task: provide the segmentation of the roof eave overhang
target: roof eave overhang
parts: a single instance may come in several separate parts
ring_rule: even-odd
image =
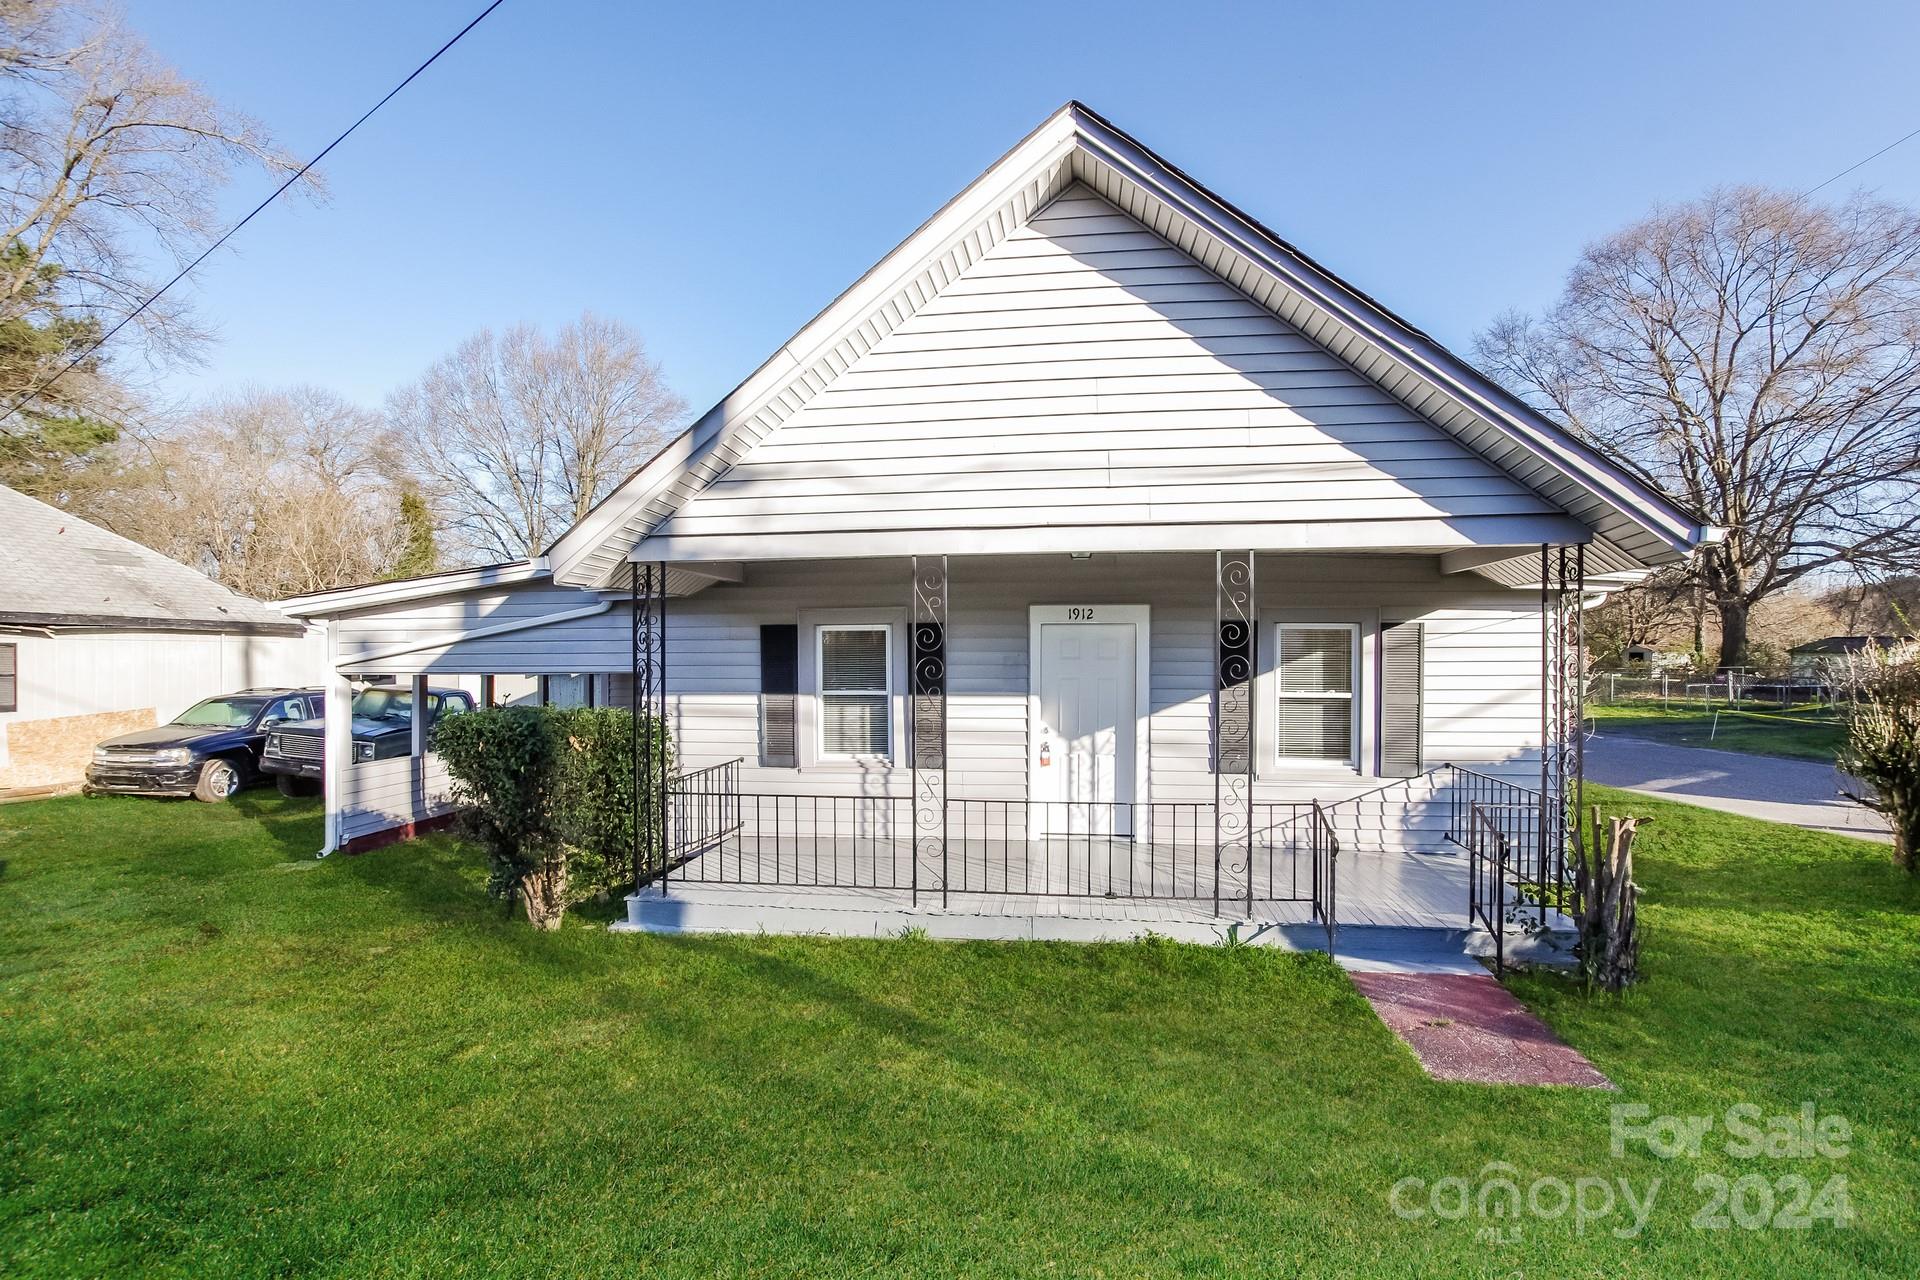
[[[545,578],[550,574],[544,556],[529,560],[355,586],[289,598],[276,602],[274,606],[296,617],[322,617],[489,588],[515,585]]]
[[[1656,564],[1679,560],[1715,533],[1634,477],[1585,446],[1440,345],[1187,176],[1112,124],[1083,108],[1076,171],[1094,189],[1357,368],[1420,413],[1455,432],[1484,453],[1496,453],[1457,420],[1462,411],[1479,420],[1473,425],[1503,437],[1546,472],[1534,477],[1508,463],[1508,469],[1645,563]],[[1225,262],[1199,238],[1208,236],[1266,279],[1247,279],[1237,264]],[[1368,367],[1382,359],[1404,370],[1420,387]],[[1547,472],[1559,474],[1571,484],[1552,484]]]
[[[305,633],[306,625],[291,617],[281,622],[251,620],[72,613],[36,613],[8,611],[0,613],[0,630],[13,629],[53,632],[104,632],[131,631],[178,634],[221,634],[259,636],[297,636]]]

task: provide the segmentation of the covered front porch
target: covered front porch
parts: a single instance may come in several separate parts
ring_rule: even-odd
[[[1058,558],[1066,573],[1027,557],[906,557],[811,566],[744,565],[735,592],[834,582],[851,607],[799,613],[789,655],[769,661],[779,628],[760,625],[759,753],[713,761],[685,661],[700,671],[714,659],[684,639],[688,603],[660,591],[668,565],[636,563],[631,580],[634,708],[675,725],[678,755],[641,759],[635,889],[623,927],[637,930],[823,932],[864,936],[911,930],[952,937],[1121,938],[1146,934],[1336,948],[1339,928],[1494,929],[1522,911],[1556,924],[1579,774],[1578,610],[1583,588],[1581,547],[1545,546],[1480,565],[1539,580],[1489,583],[1423,553],[1310,559],[1268,552]],[[860,760],[827,756],[825,632],[844,625],[885,630],[887,577],[895,582],[899,679],[874,685],[893,727],[872,723],[875,754]],[[1343,628],[1354,634],[1338,767],[1291,757],[1277,664],[1290,631]],[[1077,729],[1042,664],[1065,652],[1047,631],[1085,635],[1102,625],[1136,630],[1117,650],[1120,683],[1137,667],[1139,685]],[[1460,744],[1475,753],[1460,767],[1433,757]],[[1418,565],[1395,580],[1381,565]]]

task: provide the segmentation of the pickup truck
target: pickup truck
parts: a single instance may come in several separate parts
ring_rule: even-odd
[[[361,691],[353,702],[351,721],[352,759],[355,764],[407,756],[411,751],[412,689],[395,686],[372,686]],[[288,795],[311,793],[324,777],[324,722],[318,718],[277,725],[268,735],[260,759],[260,770],[275,777],[279,790]],[[428,726],[444,715],[473,710],[473,697],[462,689],[429,689],[428,694]]]

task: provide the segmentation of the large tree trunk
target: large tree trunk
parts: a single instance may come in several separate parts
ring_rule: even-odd
[[[1720,646],[1719,667],[1723,670],[1743,665],[1746,654],[1750,606],[1744,601],[1723,599],[1717,602],[1720,619]]]

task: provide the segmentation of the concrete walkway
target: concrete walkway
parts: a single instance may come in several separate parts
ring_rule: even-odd
[[[1608,732],[1587,740],[1585,773],[1591,781],[1740,815],[1839,834],[1891,842],[1882,817],[1838,795],[1841,777],[1833,766],[1791,759],[1670,745]]]

